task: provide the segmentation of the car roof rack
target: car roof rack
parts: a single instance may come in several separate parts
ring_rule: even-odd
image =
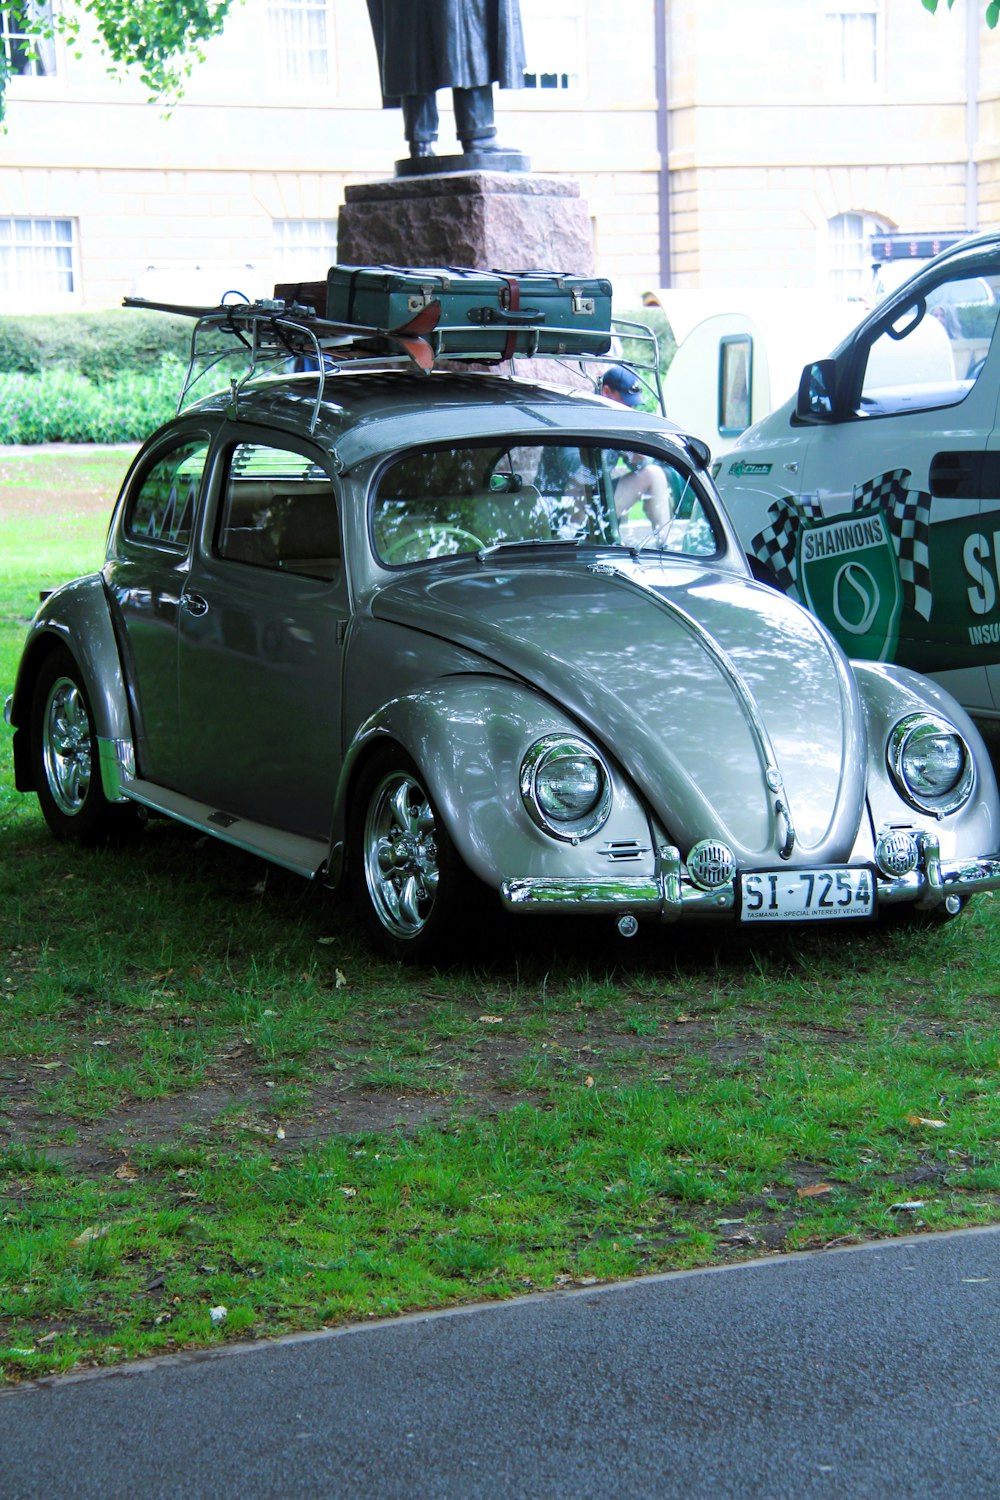
[[[401,327],[390,329],[328,320],[305,302],[277,297],[250,302],[241,292],[228,291],[215,308],[168,303],[132,296],[123,299],[124,307],[194,318],[188,366],[177,404],[178,414],[204,396],[229,389],[234,416],[238,411],[240,395],[252,384],[292,373],[314,373],[318,378],[309,431],[315,431],[328,377],[368,369],[408,368],[427,375],[437,366],[510,364],[512,372],[522,360],[539,360],[586,379],[589,391],[598,388],[592,367],[620,363],[633,371],[662,414],[664,407],[658,344],[654,331],[647,324],[612,317],[610,330],[611,350],[599,355],[585,349],[537,353],[542,328],[491,323],[492,347],[446,349],[449,334],[469,335],[470,329],[440,323],[440,303],[432,302]],[[506,360],[496,353],[496,334],[516,334],[523,348]],[[238,358],[240,373],[206,387],[212,373]],[[573,341],[572,331],[567,330],[567,344]]]

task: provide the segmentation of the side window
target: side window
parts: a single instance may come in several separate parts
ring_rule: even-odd
[[[332,481],[320,466],[299,452],[258,444],[241,444],[232,451],[221,505],[215,545],[218,557],[255,567],[288,572],[330,582],[340,574],[341,556],[337,507]]]
[[[883,415],[906,410],[922,410],[952,406],[963,400],[973,388],[985,364],[1000,312],[1000,275],[967,275],[940,283],[922,297],[899,308],[892,323],[870,344],[861,389],[861,411],[868,415]]]
[[[150,468],[133,494],[125,517],[125,535],[133,540],[163,544],[185,550],[189,544],[197,507],[198,494],[209,446],[207,438],[197,438],[174,448]]]

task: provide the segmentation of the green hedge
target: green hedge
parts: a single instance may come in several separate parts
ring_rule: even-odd
[[[142,440],[173,414],[190,351],[191,320],[125,309],[99,313],[0,317],[0,445],[57,442],[109,443]],[[659,337],[661,371],[665,371],[676,346],[661,310],[645,308],[624,316],[653,325]],[[646,351],[624,339],[622,356],[642,359]]]
[[[37,374],[54,369],[72,370],[94,381],[125,371],[154,371],[167,354],[187,364],[193,321],[168,315],[129,309],[100,312],[6,317],[0,318],[0,374]]]
[[[114,443],[144,440],[154,428],[174,415],[185,367],[177,359],[167,356],[153,373],[123,372],[96,383],[76,371],[54,368],[39,374],[0,374],[0,444],[81,443]]]
[[[645,306],[638,309],[616,313],[616,317],[643,324],[650,328],[657,338],[659,368],[661,381],[665,376],[677,347],[675,339],[667,317],[659,306]],[[650,347],[641,341],[622,337],[622,358],[635,362],[640,367],[650,359]],[[648,409],[655,409],[655,401],[648,397],[643,404]]]

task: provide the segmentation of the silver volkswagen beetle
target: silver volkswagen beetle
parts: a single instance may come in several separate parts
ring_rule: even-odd
[[[991,764],[972,722],[945,692],[913,673],[878,663],[850,663],[826,629],[794,602],[754,581],[707,471],[708,452],[661,420],[593,396],[484,373],[347,370],[283,375],[200,401],[155,433],[134,460],[113,513],[104,568],[52,592],[31,624],[8,711],[19,790],[34,793],[55,836],[90,842],[162,814],[312,878],[350,887],[368,931],[391,954],[422,959],[444,956],[484,900],[518,913],[600,913],[628,936],[642,923],[711,920],[736,926],[870,919],[899,904],[956,915],[969,895],[1000,886],[1000,808]]]

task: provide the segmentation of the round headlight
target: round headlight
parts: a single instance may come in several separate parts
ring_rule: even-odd
[[[933,715],[918,713],[901,720],[894,729],[889,742],[889,767],[897,786],[907,800],[920,809],[941,815],[954,811],[965,803],[971,794],[975,777],[975,769],[971,753],[963,738],[949,722]]]
[[[601,757],[586,743],[570,736],[550,735],[536,742],[527,753],[521,765],[520,788],[525,807],[535,824],[554,837],[571,842],[593,834],[604,824],[610,811],[612,796],[610,775]]]

